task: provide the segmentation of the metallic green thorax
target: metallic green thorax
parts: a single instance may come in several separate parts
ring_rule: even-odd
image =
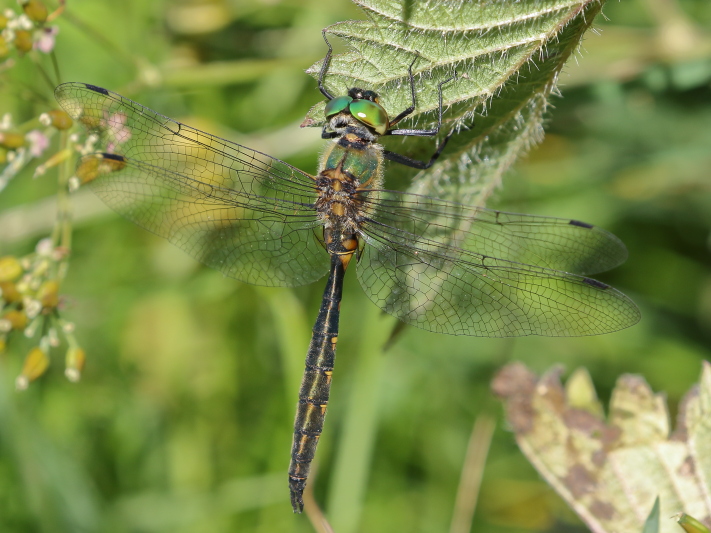
[[[351,142],[346,136],[335,142],[329,143],[322,155],[320,168],[321,172],[328,169],[335,169],[340,167],[344,174],[355,177],[361,185],[369,182],[369,189],[379,189],[381,185],[383,164],[382,147],[378,144]]]

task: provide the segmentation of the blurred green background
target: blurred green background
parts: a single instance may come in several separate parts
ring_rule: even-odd
[[[407,328],[384,356],[377,348],[393,326],[363,294],[353,274],[347,277],[332,399],[312,481],[316,497],[337,532],[447,531],[471,429],[476,417],[485,412],[498,420],[484,475],[473,531],[586,531],[519,453],[488,387],[493,374],[508,361],[521,360],[540,373],[555,364],[588,367],[604,402],[620,373],[640,373],[656,391],[666,391],[673,415],[681,396],[698,378],[701,360],[711,357],[711,179],[711,4],[706,0],[628,0],[608,4],[582,49],[560,77],[561,97],[553,98],[545,142],[515,167],[488,206],[512,211],[575,218],[607,228],[628,244],[630,259],[616,270],[597,277],[629,294],[642,309],[643,321],[627,331],[591,338],[486,339],[442,336]],[[72,385],[62,377],[62,349],[48,373],[22,394],[12,390],[30,341],[16,338],[0,359],[0,532],[313,532],[307,517],[291,515],[286,478],[295,403],[306,347],[324,283],[291,290],[258,288],[234,281],[199,265],[171,245],[107,211],[89,193],[75,196],[76,219],[71,266],[62,290],[68,301],[62,315],[73,322],[89,360],[81,383]],[[321,99],[314,80],[302,71],[324,55],[323,26],[362,15],[348,0],[126,1],[70,0],[55,48],[63,81],[85,81],[117,91],[167,115],[273,155],[313,173],[321,143],[318,130],[297,128],[308,108]],[[0,255],[28,253],[52,229],[45,202],[57,189],[52,173],[35,180],[25,171],[0,196],[0,217],[12,210],[24,217],[26,231],[10,234],[1,228]],[[21,122],[48,108],[51,91],[30,61],[22,60],[0,74],[0,111]]]

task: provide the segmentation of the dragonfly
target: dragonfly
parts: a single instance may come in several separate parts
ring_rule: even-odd
[[[357,277],[365,293],[378,307],[409,325],[436,333],[491,337],[526,336],[579,336],[609,333],[631,326],[640,319],[639,310],[627,296],[610,286],[587,276],[616,267],[628,257],[625,246],[617,237],[601,228],[576,220],[504,212],[383,188],[385,160],[425,170],[435,163],[452,133],[439,146],[427,162],[385,150],[378,140],[385,135],[436,136],[442,126],[442,86],[451,80],[440,83],[438,125],[431,129],[400,129],[396,126],[416,109],[414,60],[408,70],[412,103],[391,120],[374,91],[352,88],[347,95],[331,95],[323,83],[332,50],[330,45],[317,82],[327,101],[321,137],[330,141],[321,157],[318,173],[314,176],[266,154],[178,122],[111,91],[86,83],[67,82],[56,87],[55,96],[62,108],[89,133],[96,151],[80,158],[75,177],[119,214],[178,246],[199,261],[235,279],[256,285],[290,287],[309,284],[329,275],[308,349],[297,405],[288,478],[292,508],[300,514],[309,471],[324,425],[335,359],[344,274],[355,257]]]

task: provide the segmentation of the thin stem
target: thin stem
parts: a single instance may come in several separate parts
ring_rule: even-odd
[[[60,69],[56,54],[54,50],[50,51],[50,56],[54,70],[57,83],[57,84],[61,83],[62,79],[60,72]]]
[[[484,414],[477,417],[471,433],[459,485],[449,533],[469,533],[475,512],[484,469],[496,421],[490,416]]]
[[[55,227],[56,232],[53,236],[53,242],[65,251],[65,255],[59,263],[59,273],[60,279],[63,278],[68,267],[68,260],[70,253],[72,242],[72,206],[69,197],[68,181],[73,173],[73,163],[74,159],[71,157],[66,157],[60,165],[58,174],[57,207],[57,223]],[[69,142],[69,133],[63,130],[60,134],[60,150],[67,149]]]
[[[33,57],[33,61],[35,64],[42,77],[48,85],[51,91],[56,85],[52,80],[44,68],[37,59]]]
[[[317,472],[316,464],[315,463],[310,477],[312,482],[308,483],[304,492],[304,510],[316,533],[334,533],[334,529],[328,521],[315,499],[313,492],[313,487]]]

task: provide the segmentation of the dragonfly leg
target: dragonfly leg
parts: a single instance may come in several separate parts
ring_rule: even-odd
[[[410,115],[414,111],[416,107],[416,95],[415,88],[414,77],[412,73],[412,69],[415,63],[419,56],[418,54],[408,68],[408,73],[410,85],[411,93],[411,105],[403,111],[396,116],[389,124],[390,127],[394,126],[403,119]],[[441,92],[441,86],[440,88],[440,94]]]
[[[385,159],[399,163],[417,169],[428,169],[435,163],[446,146],[449,140],[454,133],[454,131],[452,131],[443,139],[430,159],[426,162],[414,159],[407,156],[386,150],[383,151],[383,155]]]
[[[330,93],[328,92],[323,84],[324,78],[330,64],[330,60],[332,56],[332,47],[329,42],[326,36],[326,29],[322,29],[322,36],[328,47],[327,53],[323,61],[321,69],[319,75],[318,83],[318,87],[320,91],[328,100],[332,100],[335,97]]]
[[[382,153],[386,159],[414,168],[421,169],[428,169],[435,163],[446,146],[454,131],[453,129],[441,142],[429,160],[426,162],[418,160],[386,150]],[[439,83],[438,88],[439,107],[438,108],[438,123],[436,128],[427,130],[407,129],[388,130],[385,135],[422,136],[433,136],[438,134],[442,125],[443,104],[442,87],[445,84],[457,78],[456,71],[453,76]],[[413,101],[413,105],[395,118],[391,123],[391,126],[409,114],[414,110],[414,84],[411,71],[412,66],[411,64],[410,69],[411,86]]]
[[[442,89],[443,85],[457,79],[457,74],[455,70],[454,75],[438,84],[438,123],[436,128],[428,129],[389,129],[384,135],[414,136],[434,136],[438,134],[441,128],[443,111],[443,102]],[[414,62],[410,66],[409,71],[412,99],[412,105],[393,119],[389,125],[392,126],[396,124],[401,120],[413,112],[415,108],[415,97],[414,80],[411,69]]]

